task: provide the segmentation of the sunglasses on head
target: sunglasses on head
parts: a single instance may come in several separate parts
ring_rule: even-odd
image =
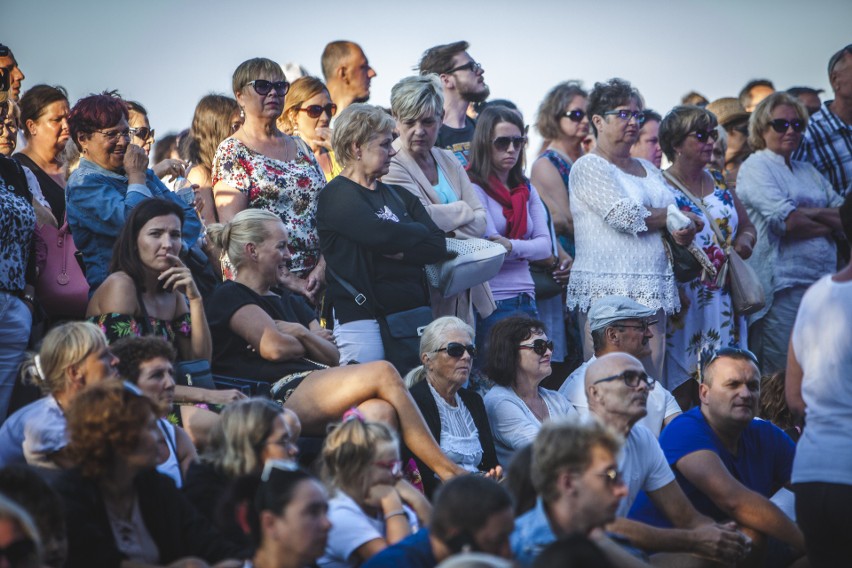
[[[449,342],[446,347],[436,349],[434,352],[446,351],[449,356],[454,358],[458,358],[462,357],[465,351],[472,357],[476,356],[476,347],[472,344],[464,344],[456,342]]]
[[[689,134],[693,135],[699,142],[705,143],[711,138],[714,142],[718,140],[719,136],[719,132],[715,129],[707,130],[701,129],[697,129],[693,132]]]
[[[752,362],[755,366],[760,367],[758,360],[755,354],[748,350],[734,347],[726,347],[715,351],[711,350],[703,350],[698,353],[698,380],[699,384],[703,383],[705,370],[710,365],[718,358],[728,356],[744,358]]]
[[[493,146],[499,151],[507,151],[511,143],[515,150],[519,150],[527,141],[527,137],[523,136],[516,136],[510,137],[504,135],[493,140]]]
[[[621,379],[625,385],[631,388],[636,388],[642,383],[643,383],[653,390],[656,380],[647,375],[644,371],[627,370],[619,374],[614,375],[597,380],[593,383],[594,385],[605,382],[609,382],[614,380]]]
[[[577,123],[581,122],[586,115],[585,111],[578,109],[566,112],[561,115],[568,118],[572,121]]]
[[[536,339],[530,344],[520,344],[519,348],[527,349],[531,350],[538,355],[543,356],[548,350],[552,352],[554,347],[554,342],[551,340],[540,339]]]
[[[640,127],[644,124],[646,117],[645,113],[642,111],[633,111],[626,109],[620,109],[603,112],[603,116],[617,116],[620,120],[628,121],[632,118],[636,120]]]
[[[269,94],[272,89],[274,89],[277,96],[285,96],[289,90],[290,84],[285,80],[273,82],[266,80],[259,79],[248,82],[248,84],[253,86],[256,93],[261,96],[265,96]]]
[[[130,134],[143,140],[153,139],[155,134],[155,129],[150,129],[146,127],[130,127],[129,130]]]
[[[320,117],[325,112],[329,117],[333,117],[336,113],[337,109],[337,105],[333,103],[330,103],[324,106],[318,105],[311,105],[297,109],[301,112],[305,112],[310,118],[315,119]]]
[[[795,133],[801,133],[805,128],[805,123],[799,119],[795,119],[791,121],[784,119],[774,119],[769,122],[769,126],[778,133],[786,133],[789,128],[792,128]]]

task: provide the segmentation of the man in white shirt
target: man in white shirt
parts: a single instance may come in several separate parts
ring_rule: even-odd
[[[588,367],[598,358],[610,353],[623,352],[640,359],[650,353],[649,341],[653,336],[650,326],[655,322],[648,320],[657,312],[629,298],[621,296],[607,296],[596,301],[589,310],[588,317],[595,353],[588,361],[584,363],[567,378],[559,390],[573,405],[582,416],[587,416],[589,411],[585,387],[585,377]],[[658,437],[663,427],[682,412],[674,397],[658,383],[650,392],[647,403],[647,414],[638,422]]]

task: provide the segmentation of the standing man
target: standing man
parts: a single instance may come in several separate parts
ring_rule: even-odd
[[[484,81],[484,68],[467,53],[469,45],[465,40],[454,43],[432,47],[423,54],[419,64],[420,75],[437,74],[443,86],[444,102],[444,115],[435,146],[453,151],[463,166],[467,166],[471,142],[476,122],[467,115],[469,104],[486,100],[491,92]]]
[[[830,182],[836,192],[842,196],[847,195],[852,189],[852,43],[841,49],[832,56],[828,65],[828,73],[831,86],[834,93],[834,100],[827,101],[811,116],[801,144],[791,157],[795,160],[803,160],[812,163]]]
[[[351,41],[339,40],[327,44],[322,54],[321,61],[322,70],[331,99],[337,106],[339,112],[351,104],[366,102],[370,96],[370,83],[376,73],[369,63],[363,51],[359,45]]]
[[[739,101],[747,113],[753,112],[756,106],[765,98],[776,91],[774,85],[769,79],[755,79],[748,82],[739,93]]]
[[[0,43],[0,68],[3,68],[9,78],[9,93],[11,100],[16,102],[20,99],[21,84],[25,77],[24,73],[20,69],[16,60],[10,48]]]

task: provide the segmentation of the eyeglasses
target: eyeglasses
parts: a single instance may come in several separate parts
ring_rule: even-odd
[[[155,135],[155,130],[144,127],[130,127],[129,130],[130,134],[143,140],[153,139]]]
[[[402,460],[391,460],[389,461],[378,461],[374,462],[374,465],[389,470],[394,477],[399,477],[402,473]]]
[[[581,122],[586,115],[585,111],[578,109],[566,112],[561,115],[568,118],[572,121],[577,123]]]
[[[108,131],[98,130],[93,131],[103,135],[107,140],[112,142],[117,140],[120,138],[124,138],[129,139],[131,133],[130,129],[126,129],[122,130],[112,130]]]
[[[456,342],[449,342],[446,347],[434,350],[434,352],[446,351],[449,356],[455,358],[461,358],[466,351],[471,357],[475,357],[477,352],[476,347],[472,344],[464,344]]]
[[[642,324],[634,325],[630,324],[614,323],[612,327],[627,328],[636,329],[640,330],[644,333],[647,332],[648,328],[652,326],[657,324],[659,320],[648,320],[641,323]]]
[[[726,347],[715,351],[709,350],[701,350],[698,355],[698,381],[701,385],[704,381],[704,376],[706,368],[712,364],[718,358],[727,356],[732,357],[746,358],[759,368],[760,366],[757,358],[755,354],[749,350],[733,347]]]
[[[774,119],[769,122],[769,125],[778,133],[786,133],[789,128],[792,128],[795,133],[801,133],[805,128],[805,123],[797,118],[792,121],[790,121],[783,119]]]
[[[623,381],[625,385],[631,388],[635,388],[643,383],[651,389],[653,389],[656,381],[647,375],[644,371],[627,370],[619,374],[600,379],[591,384],[594,385],[619,379]]]
[[[311,105],[297,109],[301,112],[306,112],[309,117],[315,119],[320,117],[325,112],[329,117],[333,117],[336,113],[337,109],[337,105],[333,103],[330,103],[324,106],[318,105]]]
[[[479,72],[483,69],[482,65],[473,60],[466,63],[453,68],[446,72],[446,74],[450,74],[456,72],[456,71],[469,70],[475,73]]]
[[[0,559],[5,559],[10,566],[21,566],[28,565],[36,555],[36,546],[34,541],[29,538],[24,538],[0,549]]]
[[[700,129],[696,129],[695,131],[689,134],[693,136],[700,142],[704,143],[708,141],[708,138],[712,138],[714,142],[718,140],[719,136],[719,132],[715,129],[708,130]]]
[[[492,143],[497,150],[504,152],[508,150],[511,143],[515,150],[519,150],[527,141],[527,137],[523,136],[515,136],[511,137],[505,136],[495,138]]]
[[[538,355],[543,356],[549,349],[552,353],[554,347],[554,343],[552,340],[536,339],[530,344],[520,344],[518,348],[530,349]]]
[[[290,83],[286,81],[281,81],[271,82],[267,80],[259,79],[248,82],[247,85],[252,85],[256,93],[261,96],[265,96],[269,94],[272,89],[274,89],[277,96],[282,96],[286,95],[290,87]]]
[[[621,109],[617,110],[605,111],[602,115],[607,116],[613,115],[624,121],[628,121],[632,118],[636,120],[640,127],[644,124],[646,117],[644,111],[632,111],[625,109]]]
[[[623,484],[623,480],[622,473],[618,469],[614,468],[609,468],[603,472],[597,473],[596,472],[596,476],[601,477],[605,480],[606,485],[610,487],[614,487]]]
[[[270,477],[275,471],[284,472],[295,472],[300,470],[299,466],[296,462],[287,460],[275,459],[273,460],[268,460],[265,462],[261,477],[261,481],[265,482],[269,481]]]

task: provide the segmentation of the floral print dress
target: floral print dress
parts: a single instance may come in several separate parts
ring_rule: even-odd
[[[305,152],[305,144],[297,144],[298,152],[293,161],[281,161],[256,152],[237,139],[232,137],[222,142],[218,148],[213,162],[212,181],[214,187],[220,180],[243,193],[248,198],[248,207],[268,210],[279,216],[284,224],[289,238],[289,249],[292,256],[290,264],[292,272],[304,276],[317,265],[320,256],[319,239],[316,224],[316,210],[318,193],[326,184],[325,177],[311,152]]]
[[[703,275],[689,282],[678,284],[690,305],[683,305],[680,312],[668,319],[667,344],[665,368],[667,384],[675,388],[687,380],[697,369],[699,351],[714,351],[724,347],[734,347],[747,348],[746,317],[739,317],[734,313],[728,281],[722,288],[716,286],[715,278],[702,279]],[[711,171],[715,185],[714,192],[701,200],[705,209],[714,219],[707,219],[700,209],[678,189],[672,188],[678,208],[698,215],[704,222],[704,228],[695,237],[695,243],[702,248],[717,270],[721,270],[726,258],[724,249],[731,245],[737,233],[738,219],[732,193],[727,187],[721,172]],[[720,245],[710,223],[718,223],[722,235],[726,238],[726,242]]]

